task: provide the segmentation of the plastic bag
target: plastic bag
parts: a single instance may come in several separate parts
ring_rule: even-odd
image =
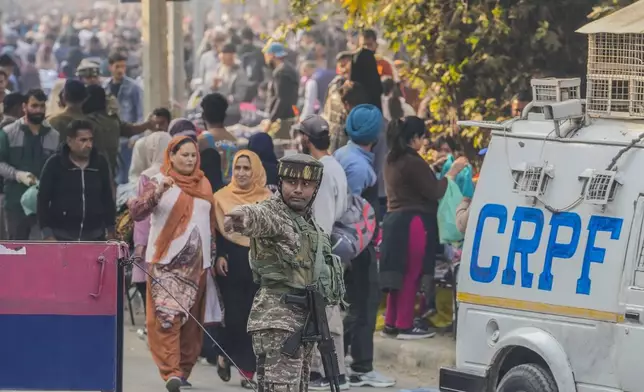
[[[456,210],[463,198],[463,196],[457,184],[448,178],[448,185],[445,193],[438,206],[437,217],[440,243],[445,244],[462,241],[464,236],[458,229],[456,223]]]
[[[455,177],[454,181],[458,186],[461,192],[464,197],[472,198],[474,193],[473,171],[471,165],[467,164]],[[447,173],[450,169],[454,161],[454,156],[450,154],[447,159],[443,165],[439,178],[443,178]]]
[[[26,216],[34,215],[37,211],[37,204],[39,184],[35,184],[37,185],[33,185],[26,190],[21,197],[21,205]]]

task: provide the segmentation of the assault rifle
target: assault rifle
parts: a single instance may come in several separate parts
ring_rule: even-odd
[[[325,374],[330,384],[331,392],[340,392],[339,373],[339,367],[334,342],[330,333],[326,312],[326,304],[324,299],[312,284],[306,287],[305,295],[286,294],[284,298],[285,303],[299,305],[307,309],[309,313],[302,328],[289,337],[284,343],[281,352],[285,355],[292,357],[296,356],[301,343],[316,343],[320,354]]]

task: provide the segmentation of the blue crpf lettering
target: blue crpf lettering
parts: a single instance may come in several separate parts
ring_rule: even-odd
[[[487,219],[496,219],[499,221],[497,233],[501,234],[505,232],[507,221],[507,208],[498,204],[486,204],[481,210],[475,230],[470,263],[470,275],[473,281],[484,283],[489,283],[493,281],[498,273],[500,258],[499,256],[493,256],[489,267],[484,267],[479,265],[479,254],[484,226]]]
[[[569,259],[575,254],[578,246],[581,230],[581,219],[577,213],[564,212],[552,215],[550,222],[551,229],[547,246],[543,269],[539,277],[538,290],[551,291],[553,286],[552,263],[554,258]],[[572,235],[569,243],[564,243],[556,242],[560,227],[567,227],[572,229]]]
[[[598,232],[610,232],[610,240],[619,240],[623,223],[623,219],[619,218],[598,216],[592,216],[588,224],[588,239],[584,255],[582,266],[581,275],[577,282],[576,294],[590,295],[591,287],[590,271],[591,263],[596,263],[603,264],[605,257],[606,249],[595,246],[596,237]]]
[[[514,268],[515,260],[515,255],[519,252],[521,260],[521,286],[525,288],[532,288],[533,274],[529,270],[528,255],[536,252],[539,246],[544,224],[544,215],[542,211],[535,208],[517,207],[513,216],[514,225],[508,253],[506,267],[503,273],[502,284],[507,285],[514,285],[516,278],[516,272]],[[533,237],[526,239],[519,238],[523,222],[528,222],[535,225]]]

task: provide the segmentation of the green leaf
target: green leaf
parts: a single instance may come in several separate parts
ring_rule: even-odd
[[[468,43],[471,47],[472,50],[475,50],[477,46],[480,41],[480,38],[472,35],[466,38],[466,43]]]

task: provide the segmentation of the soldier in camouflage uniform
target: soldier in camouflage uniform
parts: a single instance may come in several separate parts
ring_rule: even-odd
[[[76,75],[86,86],[93,85],[97,85],[101,86],[102,84],[100,77],[100,66],[99,64],[88,59],[83,59],[76,70]],[[109,115],[118,116],[119,110],[119,106],[116,97],[106,92],[107,96],[107,112]]]
[[[248,331],[252,337],[253,348],[257,358],[257,383],[259,392],[305,392],[308,385],[313,344],[301,342],[294,355],[286,355],[282,351],[285,341],[294,334],[302,330],[309,314],[309,309],[284,302],[285,294],[300,294],[308,285],[314,285],[330,305],[341,303],[344,294],[343,271],[339,260],[332,255],[329,239],[314,221],[311,210],[323,173],[323,164],[308,155],[297,154],[281,158],[278,169],[280,194],[257,204],[240,206],[232,210],[226,217],[225,228],[251,238],[250,262],[254,277],[260,288],[255,297],[248,320]]]

